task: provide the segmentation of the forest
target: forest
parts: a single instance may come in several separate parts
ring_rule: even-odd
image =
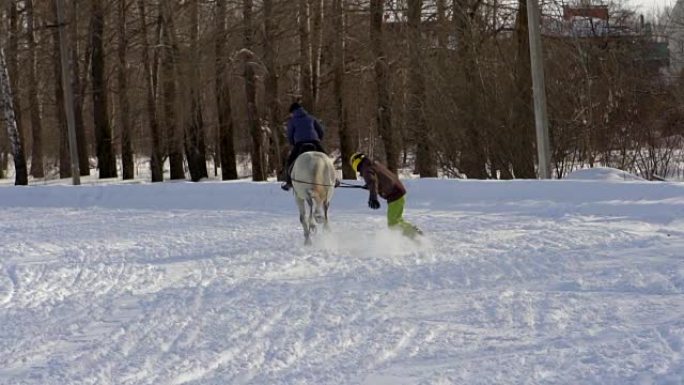
[[[354,151],[364,151],[394,170],[407,170],[421,177],[485,179],[537,178],[537,170],[526,0],[2,0],[0,13],[1,81],[0,177],[14,176],[18,185],[34,180],[68,178],[75,169],[83,176],[130,179],[144,175],[155,183],[166,179],[249,178],[257,182],[280,176],[289,147],[285,137],[288,105],[298,100],[326,129],[324,144],[347,179],[356,177],[346,161]],[[682,178],[682,91],[680,75],[668,69],[668,59],[660,53],[667,44],[667,32],[662,26],[665,16],[649,18],[614,4],[592,6],[609,11],[610,27],[604,27],[585,17],[582,29],[568,14],[569,5],[558,1],[544,1],[541,22],[553,174],[557,179],[581,167],[608,166],[638,174],[648,179]],[[68,121],[74,120],[76,151],[70,152]]]

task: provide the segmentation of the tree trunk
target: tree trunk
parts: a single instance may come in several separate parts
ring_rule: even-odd
[[[319,99],[320,83],[321,53],[322,53],[322,25],[324,16],[323,7],[323,0],[311,0],[310,10],[311,8],[311,83],[312,89],[311,93],[312,99],[312,111],[317,111],[318,103]]]
[[[270,147],[270,155],[269,160],[270,170],[275,171],[279,180],[283,178],[284,174],[283,170],[287,152],[286,137],[281,122],[282,119],[280,109],[278,97],[278,75],[276,66],[275,49],[273,42],[276,40],[275,33],[275,25],[272,12],[273,8],[273,0],[263,0],[264,20],[264,63],[267,72],[265,80],[265,92],[266,106],[268,110],[268,118],[271,130],[269,139]]]
[[[122,176],[124,180],[130,179],[134,179],[134,163],[132,145],[132,136],[130,118],[130,107],[128,94],[127,77],[127,51],[126,20],[127,0],[120,0],[118,12],[118,34],[119,39],[118,56],[119,62],[117,74],[118,82],[119,122],[121,138]]]
[[[59,145],[59,174],[60,178],[68,178],[72,176],[68,138],[67,124],[66,119],[66,112],[64,106],[64,92],[62,80],[62,69],[60,57],[60,45],[58,28],[54,28],[52,35],[53,43],[53,57],[54,63],[53,68],[53,72],[55,99],[55,115],[57,118]],[[54,2],[52,2],[52,8],[54,20],[54,24],[58,25],[57,10]]]
[[[534,163],[534,135],[533,131],[534,123],[532,108],[532,88],[529,39],[527,12],[527,0],[518,0],[518,16],[516,22],[517,55],[515,63],[515,73],[517,96],[512,106],[513,126],[512,138],[513,147],[511,152],[513,156],[511,161],[515,178],[536,178]]]
[[[189,76],[191,80],[189,87],[191,112],[186,121],[185,140],[185,147],[186,157],[192,181],[198,181],[209,176],[206,165],[206,154],[201,100],[201,93],[198,87],[200,82],[199,64],[201,52],[199,48],[199,0],[194,0],[190,5],[191,18],[190,27],[190,41],[189,53],[186,64],[189,69]]]
[[[225,53],[226,37],[226,5],[224,1],[216,1],[215,29],[216,27],[215,49],[216,91],[216,98],[217,96],[219,154],[221,166],[222,180],[231,180],[238,179],[234,139],[234,123],[232,113],[230,86],[230,66]]]
[[[151,182],[163,182],[163,165],[161,147],[160,131],[157,114],[156,96],[155,92],[156,86],[152,69],[157,63],[150,63],[148,37],[145,6],[145,0],[138,0],[138,5],[140,16],[141,25],[142,53],[142,61],[144,72],[146,91],[146,104],[151,141],[150,158]]]
[[[480,108],[481,91],[476,80],[478,78],[474,46],[475,42],[472,31],[474,22],[472,18],[476,12],[471,7],[468,0],[455,0],[453,6],[454,19],[457,39],[458,55],[461,61],[464,88],[462,92],[461,109],[465,111],[463,119],[465,125],[463,142],[461,150],[460,171],[472,179],[487,179],[485,148],[480,126],[476,122],[476,117]]]
[[[26,13],[27,17],[26,24],[27,28],[28,62],[28,89],[32,139],[31,164],[30,174],[35,178],[42,178],[45,176],[43,164],[42,133],[42,125],[38,97],[38,90],[36,72],[36,43],[34,31],[34,23],[33,0],[26,0]]]
[[[299,59],[300,75],[300,88],[302,100],[301,101],[305,109],[313,113],[314,111],[314,100],[312,87],[311,51],[311,47],[309,31],[309,13],[308,0],[298,0],[298,25],[299,43],[300,55]]]
[[[71,40],[73,45],[71,66],[72,70],[71,80],[72,84],[75,128],[78,152],[79,171],[81,176],[88,176],[90,173],[90,165],[88,147],[88,142],[85,133],[85,125],[83,116],[84,96],[86,93],[87,80],[81,81],[82,77],[79,66],[79,53],[78,44],[79,38],[78,21],[79,17],[78,10],[78,1],[72,1],[72,18],[70,23],[70,27]],[[90,60],[90,47],[88,44],[85,53],[86,60]],[[87,73],[88,66],[86,63],[84,73]]]
[[[422,0],[408,0],[408,30],[409,66],[409,115],[412,120],[412,129],[417,148],[416,153],[416,169],[421,177],[437,177],[437,170],[433,154],[434,149],[432,132],[428,129],[424,113],[425,95],[425,89],[422,58],[423,54],[421,50],[422,44],[421,32]]]
[[[8,44],[8,51],[6,59],[7,68],[12,94],[12,99],[15,119],[18,131],[20,142],[24,143],[24,130],[23,112],[21,107],[20,86],[20,76],[21,72],[18,65],[19,57],[19,41],[20,25],[18,12],[17,8],[19,5],[18,1],[11,1],[9,5],[10,18],[10,26]]]
[[[333,38],[333,88],[335,115],[337,119],[337,124],[342,160],[342,169],[343,179],[356,179],[356,173],[352,168],[348,161],[354,152],[353,141],[348,124],[346,107],[344,98],[345,70],[345,46],[344,42],[346,33],[346,27],[344,21],[344,0],[333,0],[332,5],[332,20],[334,33]]]
[[[253,65],[249,62],[254,59],[250,57],[245,62],[245,91],[247,106],[248,123],[252,140],[251,156],[252,170],[252,179],[255,181],[266,181],[266,175],[264,167],[263,141],[264,137],[259,122],[258,112],[256,102],[256,77],[254,72]],[[244,36],[244,47],[251,52],[253,39],[252,22],[252,14],[253,0],[243,0]]]
[[[383,31],[384,0],[370,0],[370,35],[371,45],[374,56],[374,64],[377,102],[377,123],[378,131],[384,144],[386,165],[390,171],[396,172],[399,158],[396,144],[395,144],[392,126],[389,86],[389,71],[387,59],[384,52]]]
[[[16,122],[16,116],[14,110],[12,92],[4,54],[4,50],[0,49],[0,109],[8,134],[12,150],[15,168],[15,185],[28,185],[28,175],[23,146]]]
[[[162,16],[159,21],[162,23],[161,44],[163,48],[163,57],[161,65],[162,75],[162,84],[164,99],[164,114],[167,138],[167,150],[170,166],[170,179],[174,180],[179,179],[184,179],[185,175],[183,167],[182,138],[175,120],[176,116],[175,112],[176,108],[176,81],[177,55],[178,49],[175,38],[173,22],[173,9],[170,1],[166,1],[160,4]]]
[[[188,166],[192,181],[196,182],[208,177],[208,171],[206,165],[206,154],[203,127],[203,118],[201,106],[201,102],[198,90],[191,90],[191,111],[187,124],[185,142],[185,150]]]
[[[437,34],[438,46],[440,49],[440,56],[442,53],[441,51],[446,49],[448,44],[448,33],[446,11],[446,0],[436,0],[437,20]]]
[[[113,151],[111,130],[109,124],[107,97],[107,87],[105,75],[104,48],[103,33],[104,35],[104,16],[102,0],[92,0],[91,19],[91,24],[92,28],[91,32],[92,52],[91,72],[92,82],[92,95],[94,126],[99,173],[99,178],[112,178],[117,176],[116,161],[115,155]]]
[[[8,143],[4,142],[6,143],[2,143],[2,148],[0,151],[0,178],[5,178],[5,176],[9,166],[9,154],[7,148]]]

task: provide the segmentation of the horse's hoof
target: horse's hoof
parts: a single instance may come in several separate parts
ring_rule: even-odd
[[[311,246],[312,244],[312,243],[311,239],[308,238],[304,240],[306,241],[304,242],[305,246]]]

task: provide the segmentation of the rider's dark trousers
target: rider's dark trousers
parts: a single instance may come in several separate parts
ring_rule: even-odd
[[[287,163],[285,168],[286,180],[288,184],[292,184],[291,183],[290,169],[293,164],[298,156],[303,152],[308,145],[312,145],[315,149],[315,151],[326,153],[326,152],[319,141],[309,141],[305,142],[300,142],[295,144],[287,159]]]

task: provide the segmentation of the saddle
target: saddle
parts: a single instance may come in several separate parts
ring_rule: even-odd
[[[298,156],[306,152],[315,151],[317,151],[317,146],[312,143],[305,143],[301,145],[301,149],[299,154],[298,155]]]
[[[299,154],[296,156],[298,157],[304,153],[308,152],[317,151],[318,151],[317,146],[311,143],[305,143],[301,146]],[[289,166],[287,171],[288,175],[291,175],[291,172],[294,166],[295,161],[294,163],[293,161]]]

